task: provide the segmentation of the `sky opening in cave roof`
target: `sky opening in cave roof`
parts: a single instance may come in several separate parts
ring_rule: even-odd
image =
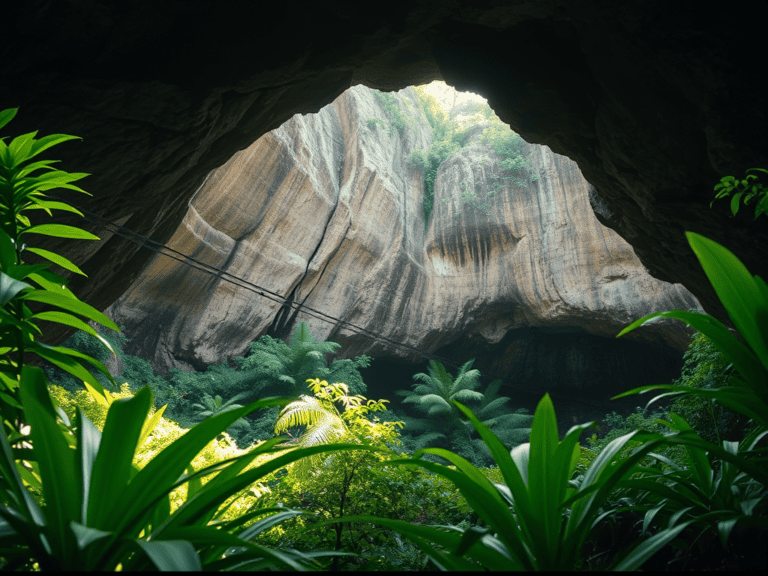
[[[458,105],[468,101],[472,101],[487,104],[487,100],[478,95],[470,92],[460,92],[456,90],[442,81],[434,81],[429,84],[423,85],[426,92],[435,97],[438,102],[447,114],[454,104],[454,94],[456,94],[456,99],[455,104]],[[462,119],[459,115],[458,119]]]

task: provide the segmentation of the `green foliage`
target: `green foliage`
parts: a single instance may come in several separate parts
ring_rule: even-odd
[[[484,393],[478,391],[480,372],[470,367],[475,360],[470,360],[462,366],[455,378],[446,370],[442,363],[432,360],[429,366],[429,374],[420,373],[413,376],[419,383],[412,384],[412,391],[396,391],[398,395],[405,397],[402,404],[414,404],[417,410],[427,416],[421,419],[406,418],[406,430],[415,436],[413,446],[421,448],[438,442],[479,465],[491,462],[491,454],[481,440],[473,437],[474,429],[454,404],[454,400],[475,404],[478,414],[487,426],[493,429],[511,447],[527,441],[530,430],[527,426],[532,417],[521,410],[513,412],[505,407],[510,398],[497,396],[502,381],[496,380],[490,384]]]
[[[531,167],[529,160],[523,156],[521,149],[523,145],[523,139],[508,126],[501,123],[496,123],[484,130],[482,141],[491,145],[495,154],[503,158],[498,164],[507,175],[501,178],[521,186],[525,184],[526,173],[530,173]],[[539,176],[531,175],[530,180],[535,181]]]
[[[397,99],[394,94],[372,90],[372,92],[376,98],[383,106],[385,114],[390,122],[389,136],[393,136],[393,130],[397,130],[402,138],[404,134],[405,129],[408,124],[408,118],[402,112],[398,103]],[[369,126],[370,127],[370,119]]]
[[[681,446],[687,451],[688,465],[668,476],[648,471],[624,485],[637,490],[638,508],[645,512],[644,530],[658,514],[667,519],[666,526],[654,538],[694,525],[712,535],[718,535],[723,546],[727,545],[729,534],[736,524],[765,527],[767,473],[764,466],[766,449],[757,445],[768,432],[768,288],[762,279],[752,275],[732,253],[719,244],[694,233],[686,232],[688,240],[731,319],[746,343],[741,342],[717,320],[707,315],[678,310],[650,315],[640,319],[621,332],[619,336],[659,315],[682,319],[706,336],[737,370],[724,387],[715,388],[687,386],[679,384],[647,386],[632,390],[619,396],[658,390],[672,390],[653,399],[649,405],[662,396],[709,398],[752,420],[752,427],[740,442],[726,441],[716,444],[702,439],[685,420],[671,412],[671,422],[658,421],[673,430],[671,434],[640,433],[637,439]],[[687,376],[695,378],[699,373],[689,371]]]
[[[249,355],[243,360],[238,362],[241,372],[256,370],[261,381],[265,381],[269,389],[293,397],[298,397],[303,390],[304,382],[313,378],[327,379],[330,373],[326,361],[326,355],[335,353],[341,345],[331,342],[318,342],[310,333],[307,324],[302,321],[295,331],[288,346],[280,340],[265,336],[249,346]]]
[[[458,135],[460,129],[458,123],[454,121],[444,112],[434,96],[426,93],[423,88],[417,86],[415,90],[421,107],[433,132],[433,140],[429,151],[417,150],[411,153],[409,159],[412,164],[425,172],[425,194],[424,201],[425,225],[427,227],[434,200],[434,184],[437,172],[441,164],[456,153],[463,144],[463,138]]]
[[[369,368],[372,357],[365,355],[357,356],[354,360],[348,359],[333,359],[328,376],[328,380],[334,382],[344,382],[348,387],[351,395],[361,395],[367,392],[367,387],[362,378],[360,373],[360,369]]]
[[[726,198],[736,191],[731,200],[730,206],[733,216],[737,216],[736,215],[740,206],[740,200],[743,200],[745,206],[754,198],[758,198],[755,208],[755,219],[762,213],[768,214],[768,187],[761,183],[754,183],[750,184],[748,180],[753,180],[757,179],[759,175],[751,174],[746,174],[745,179],[739,180],[731,176],[726,176],[721,179],[720,183],[713,188],[716,193],[715,199]],[[747,172],[754,171],[768,173],[767,169],[753,168],[746,171]],[[710,205],[712,208],[713,200]]]
[[[502,188],[502,181],[511,181],[519,185],[523,185],[531,168],[530,163],[521,152],[523,140],[500,120],[487,105],[475,102],[466,102],[453,108],[447,115],[433,96],[428,94],[421,87],[417,87],[416,92],[422,108],[433,131],[433,142],[429,151],[417,150],[410,154],[410,163],[425,172],[425,191],[424,204],[426,225],[434,205],[434,184],[439,166],[466,145],[468,136],[473,126],[479,122],[491,122],[491,126],[484,130],[482,141],[490,144],[497,155],[502,157],[499,163],[504,175],[487,194],[492,195]],[[487,214],[490,210],[490,204],[479,199],[476,191],[462,189],[458,199],[461,206],[465,206]],[[469,117],[461,121],[457,120],[457,116]],[[532,175],[529,180],[535,181],[539,176]],[[462,213],[460,207],[454,215]]]
[[[36,140],[36,131],[15,138],[9,145],[0,137],[0,307],[0,407],[5,433],[17,433],[12,442],[16,441],[25,415],[20,395],[23,372],[43,378],[42,370],[23,366],[25,354],[34,354],[84,382],[90,392],[106,402],[102,385],[83,365],[83,361],[95,367],[116,387],[114,380],[102,363],[91,357],[65,347],[48,346],[38,339],[43,334],[37,323],[42,320],[61,324],[79,329],[99,339],[106,348],[112,352],[110,344],[78,315],[118,331],[117,325],[99,311],[76,298],[67,287],[67,280],[49,270],[51,264],[25,264],[22,253],[26,251],[77,274],[85,275],[77,266],[63,256],[30,245],[30,235],[38,234],[71,239],[98,240],[96,236],[76,227],[53,223],[34,224],[30,218],[41,211],[52,217],[52,209],[82,214],[65,202],[52,200],[46,191],[65,189],[88,193],[71,183],[88,176],[83,173],[68,173],[51,167],[57,160],[32,160],[48,148],[78,137],[56,133]],[[12,120],[18,109],[14,108],[0,111],[0,129]],[[59,309],[32,312],[40,303]],[[43,405],[54,415],[53,408],[49,401]]]
[[[572,570],[580,566],[583,546],[601,510],[601,506],[617,483],[632,470],[636,463],[660,443],[649,442],[627,459],[618,459],[617,455],[633,433],[616,439],[590,467],[579,484],[569,482],[579,458],[578,436],[591,424],[574,426],[562,441],[558,442],[557,422],[551,401],[546,394],[536,409],[533,421],[530,442],[517,447],[510,452],[490,430],[468,409],[456,401],[452,401],[470,420],[487,445],[499,467],[504,483],[494,483],[466,460],[444,449],[424,448],[409,459],[392,460],[388,463],[406,466],[419,466],[451,481],[484,523],[484,527],[437,527],[417,526],[393,520],[361,516],[347,517],[347,521],[366,521],[396,530],[415,544],[441,569],[460,570],[482,569],[499,570]],[[645,558],[627,558],[616,564],[619,569],[635,569],[667,542],[657,539],[641,544]],[[454,466],[448,467],[421,459],[422,454],[433,454],[449,460]]]
[[[56,188],[80,189],[68,183],[84,176],[54,171],[32,179],[29,175],[39,169],[51,170],[51,161],[25,163],[46,148],[73,137],[58,134],[35,141],[33,132],[15,139],[9,147],[0,139],[0,301],[2,313],[0,376],[3,389],[1,407],[6,428],[0,438],[0,562],[3,570],[206,570],[284,568],[304,570],[319,567],[316,558],[327,554],[265,547],[253,542],[267,529],[302,512],[262,506],[257,502],[228,520],[225,515],[245,489],[282,467],[309,455],[347,450],[372,450],[369,446],[351,444],[295,449],[286,454],[277,437],[244,453],[194,470],[194,458],[230,425],[258,408],[285,404],[285,399],[259,401],[214,415],[185,433],[176,430],[176,439],[139,466],[137,451],[154,435],[165,407],[152,414],[153,394],[147,385],[130,398],[128,384],[114,397],[79,362],[84,359],[117,385],[102,363],[76,350],[43,345],[33,333],[42,334],[33,320],[39,319],[59,322],[82,330],[111,347],[92,327],[72,314],[77,314],[117,330],[113,321],[73,296],[62,277],[47,271],[48,265],[24,266],[20,254],[26,249],[80,274],[75,264],[50,252],[26,248],[22,234],[40,233],[68,238],[96,238],[76,228],[51,223],[33,226],[23,211],[31,209],[78,211],[63,203],[47,201],[44,191]],[[84,382],[89,395],[80,394],[79,402],[108,409],[100,431],[79,406],[75,409],[66,390],[52,385],[53,397],[42,369],[24,366],[25,353],[31,352]],[[52,305],[68,312],[31,313],[27,301]],[[171,493],[182,487],[188,487],[183,504],[172,510]],[[0,128],[14,117],[15,109],[0,112]],[[39,284],[43,289],[35,290],[26,280]]]
[[[140,468],[134,464],[137,447],[142,446],[162,414],[149,415],[152,403],[151,391],[144,387],[133,398],[111,402],[102,434],[79,409],[73,428],[62,430],[41,405],[49,397],[45,380],[41,376],[22,388],[23,403],[29,410],[32,450],[39,465],[39,486],[47,505],[41,508],[30,496],[16,469],[6,437],[0,437],[3,447],[0,470],[7,483],[3,490],[6,509],[14,514],[2,514],[6,524],[3,532],[5,569],[31,566],[34,561],[43,569],[98,570],[196,569],[217,570],[240,563],[256,569],[268,560],[293,569],[311,568],[314,554],[288,550],[274,551],[250,542],[268,526],[301,513],[265,507],[216,526],[207,526],[225,502],[269,473],[304,456],[330,450],[326,447],[292,451],[245,471],[257,457],[274,453],[279,438],[268,442],[239,457],[195,471],[192,462],[196,455],[231,423],[257,408],[281,401],[262,401],[213,417],[181,436]],[[171,511],[170,492],[188,483],[186,504]],[[272,516],[244,529],[243,522],[264,515]],[[217,475],[204,485],[200,479],[218,471]],[[12,549],[7,545],[24,542]],[[116,492],[121,498],[109,497]]]
[[[334,454],[328,458],[305,459],[293,466],[288,476],[283,480],[280,498],[287,498],[292,506],[297,494],[301,494],[300,505],[311,508],[316,521],[325,518],[338,518],[347,513],[356,500],[372,493],[367,489],[372,478],[371,465],[383,460],[389,444],[397,441],[397,428],[403,424],[399,422],[382,422],[368,414],[385,410],[385,400],[373,401],[358,395],[350,395],[348,387],[342,383],[330,384],[315,378],[309,381],[313,396],[304,395],[284,408],[275,426],[276,434],[299,426],[304,431],[292,443],[298,447],[316,446],[339,440],[380,448],[380,452],[368,452],[351,455]],[[332,545],[335,551],[354,549],[354,545],[346,541],[351,537],[357,539],[356,532],[370,533],[370,528],[354,526],[347,527],[340,523],[335,523],[332,536],[323,533],[314,545],[324,547]],[[334,561],[334,569],[338,568],[338,556]],[[376,493],[378,498],[384,495]],[[344,406],[340,411],[338,405]]]

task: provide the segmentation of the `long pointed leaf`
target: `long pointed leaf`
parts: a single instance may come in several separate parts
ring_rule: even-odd
[[[93,307],[81,301],[74,298],[70,298],[60,293],[52,293],[48,291],[36,290],[29,293],[25,294],[23,299],[27,301],[34,301],[57,306],[67,311],[76,313],[84,316],[115,331],[120,332],[119,328],[113,321]]]
[[[768,328],[765,323],[768,318],[768,302],[763,299],[761,291],[754,279],[742,262],[726,248],[708,238],[692,232],[686,232],[687,239],[736,328],[760,359],[765,370],[768,370]]]
[[[48,536],[53,555],[59,557],[64,566],[74,567],[76,546],[69,522],[79,517],[81,491],[74,480],[78,477],[76,470],[75,454],[63,437],[55,418],[51,415],[50,401],[46,383],[42,370],[25,367],[22,374],[21,391],[21,400],[31,428],[30,434],[40,472],[45,500],[47,504],[45,508],[46,524],[50,530]]]
[[[93,466],[87,517],[87,525],[94,528],[110,531],[114,529],[114,514],[118,514],[118,501],[111,497],[112,494],[125,494],[138,441],[152,401],[151,390],[145,386],[130,399],[118,400],[111,404],[106,419],[98,453]]]

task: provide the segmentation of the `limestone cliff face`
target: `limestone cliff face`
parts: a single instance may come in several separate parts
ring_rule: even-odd
[[[589,201],[591,188],[573,161],[552,152],[548,147],[522,143],[521,153],[532,165],[515,184],[505,179],[512,174],[501,170],[491,145],[478,138],[441,166],[436,181],[435,207],[427,238],[426,250],[434,280],[434,293],[440,295],[431,312],[448,316],[451,310],[465,310],[457,319],[456,330],[479,335],[491,343],[499,342],[508,331],[529,326],[568,331],[583,329],[594,335],[613,338],[621,329],[643,315],[656,311],[700,306],[693,296],[680,285],[663,282],[650,276],[632,249],[618,234],[598,223]],[[689,339],[684,325],[671,319],[638,329],[631,338],[651,342],[664,342],[678,349],[686,349]]]
[[[426,233],[422,208],[423,175],[406,161],[413,150],[429,148],[432,136],[411,88],[395,94],[397,104],[410,123],[401,133],[390,126],[382,103],[367,87],[351,88],[315,115],[297,116],[261,138],[210,174],[194,197],[183,222],[167,245],[223,272],[211,277],[165,256],[155,256],[136,283],[107,311],[132,339],[128,350],[151,360],[156,369],[199,367],[242,354],[249,343],[265,333],[286,337],[298,321],[306,321],[316,336],[340,342],[344,357],[366,352],[416,360],[417,354],[283,305],[254,291],[263,289],[425,352],[432,352],[468,336],[494,344],[515,328],[534,327],[612,337],[633,320],[655,310],[698,307],[696,300],[681,286],[652,279],[626,242],[598,222],[589,204],[590,187],[573,162],[543,146],[523,145],[532,167],[524,185],[508,185],[490,146],[480,141],[480,126],[471,143],[439,169],[435,187],[435,206]],[[630,336],[683,349],[688,344],[684,330],[675,324],[658,324]],[[261,288],[239,286],[225,281],[228,273]]]

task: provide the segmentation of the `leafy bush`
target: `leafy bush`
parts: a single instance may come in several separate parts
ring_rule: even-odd
[[[748,205],[753,198],[757,197],[757,201],[755,209],[755,220],[761,213],[768,213],[768,186],[761,183],[749,183],[749,180],[757,179],[759,175],[753,174],[747,174],[744,179],[739,180],[731,176],[726,176],[721,179],[720,183],[714,187],[716,194],[715,200],[726,197],[736,191],[731,200],[730,206],[733,216],[737,216],[736,215],[740,206],[739,200],[743,199],[744,205]],[[750,168],[746,172],[754,171],[759,172],[768,173],[768,170],[759,168]],[[710,205],[712,208],[713,200]]]
[[[414,436],[408,447],[422,448],[435,445],[448,448],[479,466],[490,464],[493,460],[490,452],[482,441],[474,436],[474,429],[452,402],[458,400],[474,405],[478,416],[499,435],[510,448],[527,441],[530,430],[527,426],[533,418],[522,409],[513,412],[504,405],[511,399],[498,395],[501,383],[500,379],[493,381],[484,392],[478,391],[480,372],[471,368],[473,359],[462,366],[454,378],[439,361],[430,361],[428,374],[422,373],[413,376],[418,382],[412,385],[412,391],[399,390],[396,394],[405,397],[402,404],[411,404],[427,418],[406,418],[406,432]]]

